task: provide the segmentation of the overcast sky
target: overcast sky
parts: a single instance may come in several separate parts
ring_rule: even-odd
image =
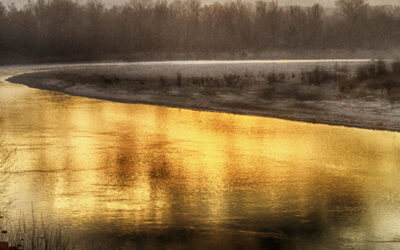
[[[278,0],[278,3],[282,5],[290,5],[288,4],[307,6],[307,5],[311,5],[315,3],[319,3],[325,6],[329,7],[333,7],[335,2],[335,0]],[[373,5],[400,5],[400,0],[369,0],[368,2]],[[7,6],[12,3],[13,3],[18,7],[20,7],[24,5],[27,1],[28,0],[0,0],[3,4]],[[107,6],[109,6],[123,4],[129,1],[130,0],[102,0],[103,3]],[[211,3],[217,1],[223,2],[228,1],[233,1],[231,0],[201,0],[201,2],[206,3]],[[258,0],[242,0],[245,1],[251,2],[255,2]],[[77,0],[83,3],[87,0]],[[267,2],[270,0],[266,0]],[[173,0],[168,0],[171,1]]]

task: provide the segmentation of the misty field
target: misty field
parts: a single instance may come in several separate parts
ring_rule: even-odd
[[[336,61],[331,61],[219,61],[151,62],[124,64],[87,66],[82,68],[46,71],[24,74],[12,77],[9,81],[43,89],[59,91],[68,94],[121,102],[150,104],[204,110],[267,116],[304,121],[379,129],[399,130],[398,108],[400,101],[400,68],[398,62],[386,61]]]

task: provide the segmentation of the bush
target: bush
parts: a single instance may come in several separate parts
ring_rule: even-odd
[[[360,81],[369,80],[367,79],[372,79],[383,76],[388,75],[389,73],[387,69],[386,64],[383,60],[379,60],[373,62],[366,65],[363,65],[357,68],[357,79]]]
[[[375,62],[375,70],[376,76],[383,76],[388,74],[388,69],[387,71],[386,63],[382,60],[377,60],[379,61]]]
[[[177,72],[176,81],[176,85],[179,87],[183,86],[182,85],[182,74],[179,72]]]
[[[276,96],[276,88],[275,86],[271,86],[271,87],[264,88],[260,94],[260,98],[261,97],[265,99],[274,99]]]
[[[375,76],[375,67],[373,64],[369,64],[367,65],[363,65],[358,67],[356,73],[357,71],[357,78],[359,81],[363,81],[371,78]]]
[[[314,70],[310,71],[306,71],[301,73],[301,78],[303,83],[306,83],[310,85],[316,85],[318,86],[322,84],[340,80],[344,78],[344,76],[340,74],[330,72],[324,68],[317,66]]]
[[[399,75],[400,75],[400,61],[396,61],[394,62],[393,62],[391,66],[392,66],[392,70],[394,74]]]
[[[267,76],[267,80],[269,84],[273,84],[278,82],[279,81],[277,76],[275,72],[271,72],[273,73],[269,73]]]
[[[336,63],[334,67],[335,74],[336,73],[342,73],[347,74],[349,71],[349,69],[347,65],[344,65],[340,66]]]
[[[241,77],[237,74],[225,74],[224,77],[224,81],[225,79],[226,86],[231,87],[233,87],[239,84]]]
[[[398,88],[396,87],[400,86],[398,81],[395,80],[391,78],[388,78],[390,79],[386,79],[383,83],[382,81],[382,87],[386,90],[388,95],[390,95],[393,89]]]
[[[162,76],[159,77],[160,87],[166,87],[166,78]]]
[[[265,77],[269,84],[279,83],[284,82],[284,81],[286,77],[284,73],[280,73],[278,74],[274,72],[272,72],[270,73]]]

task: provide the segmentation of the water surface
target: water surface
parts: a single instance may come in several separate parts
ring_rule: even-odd
[[[330,248],[394,249],[400,247],[400,179],[400,137],[398,133],[302,123],[275,119],[144,105],[123,104],[77,97],[10,84],[3,81],[0,85],[0,130],[9,145],[16,149],[15,168],[7,193],[14,199],[13,213],[29,213],[32,209],[51,225],[62,225],[64,231],[80,244],[93,241],[105,248],[185,248],[319,248],[323,246]]]

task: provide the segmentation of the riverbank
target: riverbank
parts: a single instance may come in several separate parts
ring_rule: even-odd
[[[352,50],[346,49],[292,49],[288,50],[274,49],[263,51],[247,51],[225,52],[190,52],[186,53],[182,52],[149,52],[135,53],[91,55],[90,56],[81,54],[67,57],[63,56],[51,56],[15,55],[15,53],[2,55],[0,62],[0,66],[11,65],[51,64],[87,64],[101,62],[122,62],[127,63],[149,61],[169,61],[206,60],[284,60],[288,58],[295,60],[318,60],[335,59],[339,58],[344,59],[352,59],[357,58],[361,59],[380,58],[387,58],[396,59],[395,55],[399,54],[400,48],[393,48],[391,49],[377,49],[373,50],[367,49],[356,49]]]
[[[242,64],[216,63],[192,64],[185,62],[125,65],[121,66],[103,66],[29,73],[10,77],[8,81],[36,88],[61,92],[71,95],[129,103],[139,103],[191,109],[234,113],[239,114],[263,116],[317,123],[375,129],[400,131],[400,91],[395,87],[390,90],[374,86],[373,82],[380,82],[388,80],[383,78],[365,79],[358,81],[354,77],[358,68],[366,62],[360,61],[332,62],[318,62],[279,64],[266,64],[256,63]]]

